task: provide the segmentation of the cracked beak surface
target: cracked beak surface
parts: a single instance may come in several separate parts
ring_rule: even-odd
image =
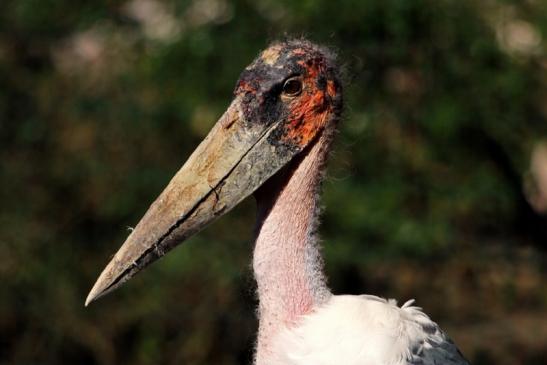
[[[228,109],[151,206],[101,274],[87,297],[85,305],[118,287],[142,269],[163,255],[215,219],[228,211],[253,192],[292,158],[302,148],[281,143],[275,143],[275,136],[281,133],[282,125],[279,120],[265,121],[246,120],[242,108],[241,97],[236,97]]]

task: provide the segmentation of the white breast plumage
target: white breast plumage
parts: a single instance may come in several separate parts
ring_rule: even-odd
[[[413,300],[406,302],[402,307],[398,307],[395,300],[387,300],[375,296],[365,295],[357,296],[332,296],[328,302],[303,318],[296,327],[282,332],[276,339],[273,352],[276,357],[271,365],[399,365],[415,364],[430,365],[436,364],[457,365],[468,364],[454,345],[431,319],[422,312],[420,308],[412,306]]]

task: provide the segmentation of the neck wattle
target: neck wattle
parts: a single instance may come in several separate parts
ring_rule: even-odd
[[[318,224],[319,200],[319,193],[330,137],[324,132],[302,155],[296,157],[286,169],[272,178],[255,194],[258,206],[257,233],[253,261],[253,268],[258,287],[260,323],[257,354],[268,352],[268,344],[275,334],[295,323],[299,316],[309,313],[314,307],[325,302],[331,295],[325,283],[316,229]]]

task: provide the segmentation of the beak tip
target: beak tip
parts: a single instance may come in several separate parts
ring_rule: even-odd
[[[88,305],[119,287],[123,283],[131,277],[130,275],[119,275],[118,273],[123,271],[124,267],[117,265],[117,261],[113,259],[106,267],[103,271],[99,276],[97,280],[91,289],[84,303],[85,307],[89,306]]]
[[[101,294],[96,293],[96,286],[94,286],[89,293],[85,301],[84,306],[86,307],[92,302],[96,300],[100,295]]]
[[[95,301],[104,295],[108,291],[106,291],[102,282],[101,277],[100,277],[94,285],[90,291],[85,301],[84,306],[86,307],[91,303]]]

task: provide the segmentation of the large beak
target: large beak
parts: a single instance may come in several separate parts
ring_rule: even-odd
[[[227,212],[252,193],[300,151],[301,147],[275,142],[282,133],[283,124],[279,121],[258,121],[246,120],[238,96],[225,113],[152,205],[101,274],[86,299],[86,305],[103,295],[117,288],[135,274],[192,235],[199,231],[216,218]]]

